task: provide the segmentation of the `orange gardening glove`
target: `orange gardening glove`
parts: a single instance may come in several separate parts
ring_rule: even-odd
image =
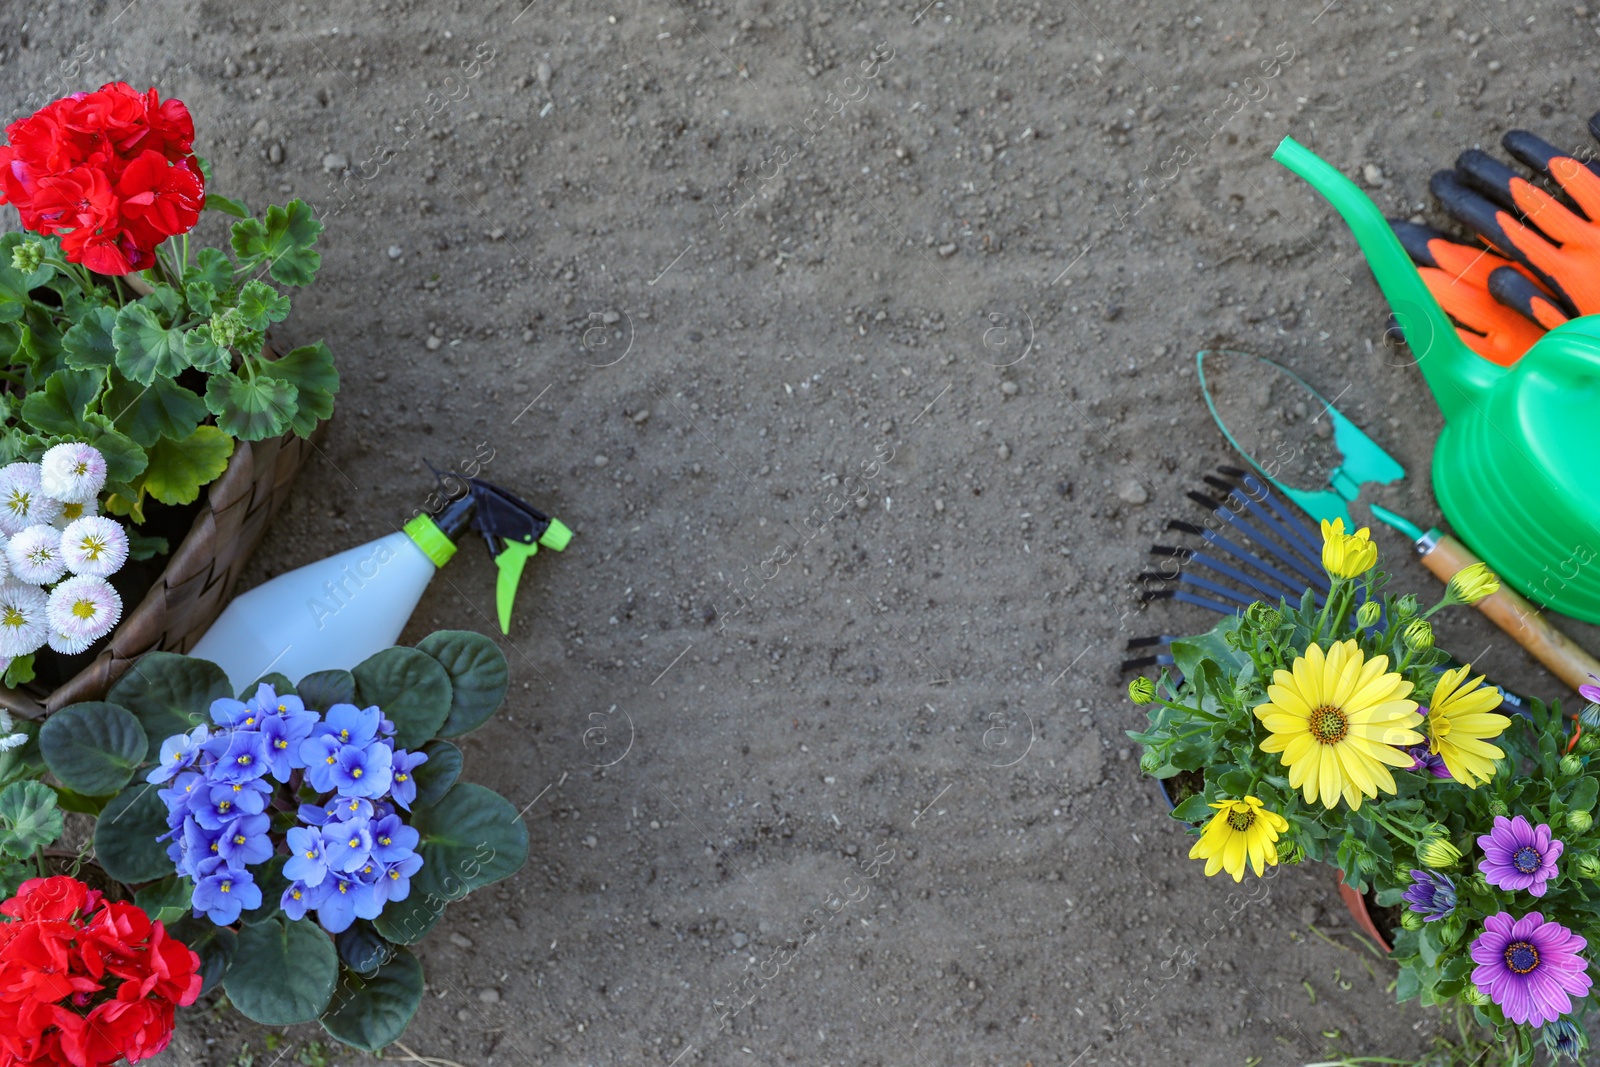
[[[1507,260],[1484,248],[1454,243],[1437,230],[1405,221],[1390,220],[1390,225],[1416,265],[1423,280],[1442,308],[1457,323],[1459,337],[1476,353],[1503,367],[1515,363],[1546,330],[1566,318],[1547,325],[1533,318],[1520,304],[1504,302],[1492,290],[1491,279],[1507,273],[1521,280],[1537,292],[1536,285]]]

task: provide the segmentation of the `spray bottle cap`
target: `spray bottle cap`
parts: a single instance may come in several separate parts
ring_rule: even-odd
[[[503,633],[509,634],[512,607],[526,562],[542,546],[555,551],[565,550],[572,537],[572,531],[557,519],[550,517],[499,486],[474,477],[465,480],[465,488],[451,497],[431,516],[419,516],[406,525],[406,533],[441,567],[455,552],[455,542],[469,527],[483,535],[498,569],[496,597],[498,619]]]

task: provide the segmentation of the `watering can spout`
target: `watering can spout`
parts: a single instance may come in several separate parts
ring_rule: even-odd
[[[1271,157],[1302,177],[1333,205],[1350,227],[1393,312],[1447,422],[1478,404],[1506,370],[1477,356],[1461,340],[1452,323],[1427,288],[1379,209],[1356,185],[1320,157],[1287,136]]]

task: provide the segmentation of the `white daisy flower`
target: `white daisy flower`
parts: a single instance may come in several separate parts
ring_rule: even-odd
[[[129,554],[128,537],[122,525],[113,519],[102,517],[79,518],[67,526],[60,538],[61,555],[68,569],[75,574],[108,577],[121,569]]]
[[[0,532],[11,536],[32,525],[50,523],[62,509],[59,501],[46,495],[41,488],[39,465],[19,462],[0,468]]]
[[[98,501],[94,500],[86,503],[66,502],[62,503],[60,514],[52,521],[52,525],[63,530],[71,523],[81,518],[99,516]]]
[[[52,629],[69,638],[95,640],[110,632],[120,619],[123,607],[121,597],[108,581],[98,577],[82,575],[66,579],[52,591],[48,599],[48,622]]]
[[[87,503],[97,498],[106,481],[106,463],[102,454],[92,446],[82,443],[70,442],[54,446],[45,452],[41,464],[41,486],[47,495],[61,502]]]
[[[47,641],[49,647],[56,652],[66,655],[76,655],[85,651],[94,643],[93,639],[73,637],[52,631],[49,635]]]
[[[32,654],[45,644],[49,629],[46,618],[47,595],[36,586],[14,581],[9,581],[0,586],[0,656],[14,657]]]
[[[0,707],[0,752],[18,747],[27,742],[29,735],[19,732],[13,732],[15,724],[12,718],[4,709]],[[4,665],[0,670],[8,668],[10,664],[9,658],[0,658]]]
[[[21,581],[36,585],[47,585],[60,579],[68,570],[62,551],[62,534],[53,527],[45,524],[28,526],[11,538],[5,549],[11,574]]]

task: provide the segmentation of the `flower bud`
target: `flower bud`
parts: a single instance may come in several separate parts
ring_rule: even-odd
[[[1360,606],[1356,614],[1357,623],[1363,629],[1371,627],[1377,623],[1381,614],[1381,606],[1377,601],[1369,600]]]
[[[1420,914],[1408,909],[1403,912],[1401,920],[1401,924],[1404,929],[1416,931],[1423,928],[1424,924],[1424,917]]]
[[[1394,605],[1397,618],[1406,619],[1416,616],[1420,605],[1415,595],[1408,593],[1398,598]]]
[[[1575,754],[1570,753],[1562,757],[1559,766],[1559,772],[1566,777],[1571,777],[1580,773],[1583,768],[1583,761]]]
[[[1163,760],[1159,754],[1152,750],[1147,750],[1141,755],[1139,763],[1141,771],[1146,774],[1152,775],[1162,766]]]
[[[1138,706],[1146,706],[1152,703],[1155,697],[1156,686],[1154,681],[1146,677],[1139,677],[1130,681],[1128,687],[1128,694],[1131,701]]]
[[[1408,624],[1404,632],[1404,638],[1407,645],[1417,651],[1426,651],[1432,648],[1434,637],[1431,625],[1427,620],[1417,619]]]
[[[1446,945],[1454,944],[1461,936],[1465,928],[1465,917],[1458,911],[1450,914],[1438,923],[1438,936],[1440,941]]]
[[[1586,811],[1575,810],[1567,813],[1567,827],[1576,833],[1585,833],[1594,825],[1592,815]]]
[[[1509,816],[1509,809],[1504,800],[1498,797],[1493,797],[1488,803],[1488,809],[1491,816]]]
[[[1585,730],[1600,729],[1600,705],[1589,701],[1578,715],[1578,720]]]
[[[1579,875],[1592,880],[1600,880],[1600,856],[1592,853],[1586,853],[1578,857],[1576,865]]]
[[[27,239],[15,246],[12,255],[12,266],[14,270],[24,273],[31,273],[39,268],[45,257],[44,243],[36,239]]]
[[[1460,994],[1461,998],[1469,1004],[1475,1006],[1485,1006],[1491,1002],[1491,998],[1480,990],[1475,985],[1468,983]]]
[[[1500,587],[1499,579],[1490,569],[1487,564],[1480,561],[1456,573],[1448,583],[1447,595],[1457,603],[1466,604],[1474,604],[1497,592]]]
[[[1600,746],[1600,733],[1592,732],[1584,732],[1579,739],[1576,751],[1582,755],[1592,755]]]
[[[1462,854],[1447,837],[1437,836],[1423,841],[1417,848],[1417,856],[1422,863],[1430,867],[1440,869],[1451,867],[1461,859]]]
[[[1305,852],[1303,846],[1296,840],[1289,841],[1287,845],[1281,839],[1277,844],[1281,864],[1292,866],[1297,865],[1305,859]]]

